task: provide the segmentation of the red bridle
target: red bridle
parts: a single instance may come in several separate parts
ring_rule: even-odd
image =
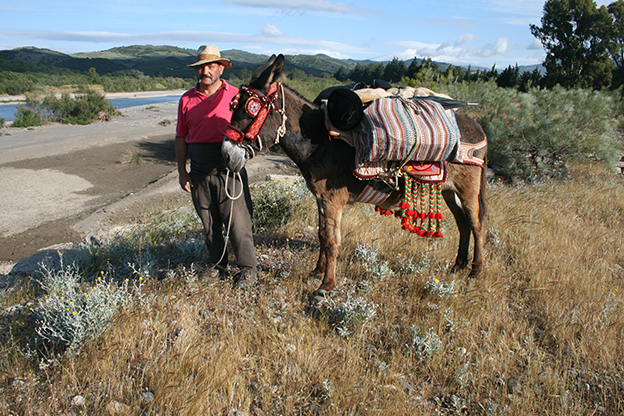
[[[280,86],[280,82],[275,82],[270,85],[266,95],[244,85],[240,87],[240,90],[245,92],[250,96],[245,105],[245,110],[253,120],[244,133],[240,130],[230,124],[225,134],[226,138],[230,139],[238,144],[242,144],[244,137],[255,142],[258,138],[261,130],[265,123],[268,116],[274,109],[284,116],[284,110],[277,107],[276,102],[279,94]],[[231,102],[230,107],[233,112],[238,108],[240,93]]]

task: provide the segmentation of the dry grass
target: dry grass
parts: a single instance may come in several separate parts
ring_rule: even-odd
[[[340,284],[320,317],[306,313],[308,295],[319,283],[307,277],[319,253],[313,225],[316,208],[308,205],[284,227],[258,236],[257,251],[262,265],[260,287],[241,293],[233,290],[229,281],[196,281],[180,268],[176,276],[144,285],[145,298],[134,307],[123,310],[108,331],[73,358],[52,359],[39,364],[22,356],[17,350],[28,321],[4,323],[2,331],[17,334],[0,349],[1,391],[0,414],[265,415],[306,415],[531,414],[621,414],[624,410],[623,351],[623,292],[624,180],[583,165],[573,170],[571,179],[531,186],[490,185],[485,272],[477,279],[467,282],[466,273],[450,274],[448,270],[456,251],[457,237],[452,220],[446,220],[445,240],[431,241],[406,234],[395,219],[377,216],[369,205],[350,206],[343,219],[343,243],[339,268]],[[336,320],[337,311],[354,299],[374,313],[371,317]],[[357,253],[368,252],[393,272],[372,265]],[[84,405],[71,405],[76,396],[84,397]]]

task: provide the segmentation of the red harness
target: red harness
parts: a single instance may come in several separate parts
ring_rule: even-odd
[[[280,114],[284,115],[284,110],[276,107],[280,83],[275,82],[270,85],[266,95],[244,85],[240,87],[240,91],[244,91],[250,96],[245,105],[245,111],[254,119],[244,133],[240,130],[230,124],[225,134],[226,138],[230,139],[238,144],[242,144],[244,137],[255,142],[258,138],[261,130],[265,123],[268,116],[273,110],[277,110]],[[239,93],[232,101],[230,105],[231,110],[235,111],[238,106],[241,93]]]

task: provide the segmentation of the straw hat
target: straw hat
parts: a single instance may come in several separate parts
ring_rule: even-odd
[[[197,61],[194,63],[187,66],[191,67],[195,67],[214,62],[218,62],[222,64],[226,70],[231,67],[231,63],[229,59],[221,57],[220,52],[217,46],[213,45],[208,46],[202,45],[198,50]]]

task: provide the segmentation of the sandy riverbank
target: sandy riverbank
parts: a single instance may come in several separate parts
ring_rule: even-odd
[[[123,92],[105,93],[106,99],[129,98],[137,98],[158,97],[173,96],[182,94],[187,90],[166,90],[162,91],[153,91],[131,92]],[[0,104],[18,104],[25,101],[25,95],[0,95]],[[61,96],[63,92],[57,92],[56,95]]]
[[[98,230],[133,221],[144,215],[187,203],[190,197],[178,187],[173,143],[177,106],[175,102],[123,109],[124,116],[111,121],[82,126],[52,124],[31,129],[0,128],[0,174],[3,179],[0,184],[0,274],[6,274],[19,259],[31,256],[40,249],[61,243],[78,242]],[[296,172],[294,165],[284,156],[255,157],[248,165],[250,181],[262,181],[268,174]]]

